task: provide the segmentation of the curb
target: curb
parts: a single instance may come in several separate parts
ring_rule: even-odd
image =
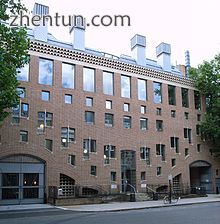
[[[215,203],[219,202],[220,204],[220,200],[215,200],[217,201],[212,201],[194,202],[190,202],[182,204],[177,204],[179,203],[173,204],[169,204],[163,205],[165,204],[152,206],[142,207],[124,208],[115,209],[109,210],[111,209],[101,210],[79,210],[72,208],[74,209],[69,208],[59,207],[57,206],[56,208],[62,209],[68,211],[66,210],[82,213],[92,213],[109,212],[117,212],[130,211],[135,210],[152,209],[157,208],[170,207],[174,206],[178,207],[190,205],[193,205],[209,203]]]

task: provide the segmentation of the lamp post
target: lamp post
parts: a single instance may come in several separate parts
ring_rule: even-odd
[[[168,183],[169,189],[169,203],[171,204],[172,199],[171,201],[172,195],[172,174],[169,174],[168,177],[168,181],[169,185]]]

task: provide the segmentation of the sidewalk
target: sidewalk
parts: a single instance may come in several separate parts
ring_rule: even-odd
[[[47,204],[40,204],[18,205],[14,205],[0,206],[0,212],[9,211],[25,210],[36,209],[46,209],[57,208],[61,209],[66,210],[81,212],[104,212],[117,211],[134,210],[150,208],[155,208],[173,206],[189,205],[194,204],[208,203],[215,202],[220,202],[220,195],[212,194],[211,194],[206,197],[193,198],[185,199],[181,199],[175,204],[167,204],[165,205],[162,200],[154,201],[132,202],[118,202],[102,204],[81,205],[67,206],[55,206]]]
[[[134,210],[150,208],[155,208],[173,206],[189,205],[194,204],[208,203],[215,202],[220,202],[220,195],[212,194],[211,194],[206,197],[193,198],[185,199],[181,199],[175,204],[167,204],[165,205],[162,200],[154,201],[133,202],[118,202],[103,204],[80,205],[56,207],[66,210],[69,210],[81,212],[104,212],[115,211]]]

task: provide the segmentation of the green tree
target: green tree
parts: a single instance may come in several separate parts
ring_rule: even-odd
[[[194,79],[195,83],[195,86],[206,99],[206,111],[204,119],[201,124],[201,139],[211,141],[213,144],[212,150],[215,155],[219,157],[220,155],[220,53],[214,57],[214,59],[210,61],[205,61],[200,65],[196,68],[190,69],[190,77]]]
[[[29,43],[26,30],[24,27],[11,27],[8,23],[11,15],[19,14],[20,10],[26,11],[25,7],[20,0],[0,0],[0,125],[10,112],[9,108],[10,108],[18,104],[19,98],[16,88],[19,84],[16,78],[17,74],[17,69],[23,67],[28,61],[28,56],[27,51],[29,47]]]

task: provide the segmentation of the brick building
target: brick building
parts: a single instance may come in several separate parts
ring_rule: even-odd
[[[30,63],[19,71],[18,76],[20,83],[19,91],[21,100],[19,106],[12,109],[12,114],[5,121],[0,130],[0,204],[31,203],[42,203],[48,196],[51,186],[57,187],[60,195],[71,196],[78,194],[86,195],[100,193],[122,193],[135,189],[140,192],[145,192],[148,186],[157,184],[166,187],[170,173],[176,185],[199,186],[205,187],[208,193],[214,193],[220,182],[219,169],[219,161],[213,157],[206,142],[201,141],[199,126],[205,110],[205,102],[193,86],[193,82],[175,67],[171,65],[170,59],[171,49],[170,44],[162,43],[156,49],[157,61],[146,59],[146,37],[136,34],[131,40],[131,47],[132,57],[124,55],[117,57],[85,47],[84,39],[85,29],[80,23],[72,28],[71,33],[73,39],[72,43],[64,43],[54,38],[51,34],[47,33],[47,27],[40,26],[28,31],[30,39]],[[48,13],[48,7],[36,4],[33,13]]]

